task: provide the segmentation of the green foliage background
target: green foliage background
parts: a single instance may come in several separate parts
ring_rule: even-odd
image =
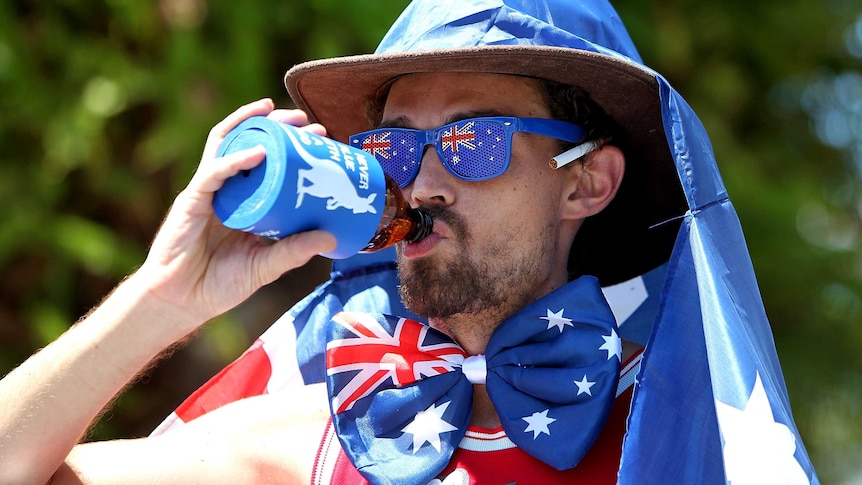
[[[0,4],[0,375],[61,333],[143,260],[147,246],[170,202],[193,172],[209,128],[242,103],[270,96],[282,107],[291,105],[282,85],[282,74],[297,61],[371,51],[406,2],[390,0],[245,1],[199,0],[40,2],[12,0]],[[711,136],[727,187],[741,218],[775,336],[797,423],[823,483],[862,483],[862,421],[857,403],[862,399],[862,283],[860,168],[862,164],[862,7],[859,0],[786,1],[618,0],[615,4],[648,65],[663,73],[699,113]],[[212,323],[191,345],[172,356],[123,396],[93,431],[96,438],[146,434],[190,392],[237,355],[288,306],[327,276],[328,261],[319,260],[264,289],[251,301]]]

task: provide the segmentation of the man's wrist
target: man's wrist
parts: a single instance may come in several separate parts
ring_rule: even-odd
[[[184,338],[204,323],[204,319],[196,315],[193,308],[164,298],[159,295],[155,279],[149,277],[146,272],[137,271],[124,279],[93,313],[102,311],[112,313],[109,318],[112,322],[137,328],[136,333],[141,333],[141,337],[156,337],[155,341],[160,341],[166,346]]]

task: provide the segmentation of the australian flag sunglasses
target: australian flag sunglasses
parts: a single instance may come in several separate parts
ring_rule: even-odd
[[[583,127],[563,121],[539,118],[497,117],[482,117],[465,119],[433,129],[421,130],[402,128],[381,128],[360,133],[349,137],[350,145],[373,154],[381,165],[385,173],[391,177],[403,188],[410,184],[418,173],[422,156],[427,145],[434,145],[441,161],[450,173],[464,181],[482,181],[498,176],[506,171],[510,162],[512,137],[515,132],[524,132],[543,135],[573,143],[582,140],[585,134]]]

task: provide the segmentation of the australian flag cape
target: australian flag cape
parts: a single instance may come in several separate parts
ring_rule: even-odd
[[[810,484],[819,482],[795,424],[774,342],[739,221],[721,178],[707,134],[692,109],[661,75],[655,73],[664,135],[674,167],[682,206],[661,262],[631,278],[602,289],[618,321],[620,337],[646,345],[634,390],[618,478],[620,484],[696,483],[701,484],[779,483]],[[382,313],[422,320],[405,309],[398,298],[393,250],[335,261],[330,279],[284,314],[248,351],[192,395],[155,432],[160,434],[230,401],[251,395],[280,392],[324,380],[325,330],[334,314],[344,310]],[[493,33],[493,44],[543,43],[586,49],[643,64],[616,14],[605,1],[474,1],[416,1],[404,12],[383,41],[378,52],[413,49],[398,42],[419,23],[428,35],[458,31],[473,45],[482,45]],[[525,37],[526,16],[537,29]]]

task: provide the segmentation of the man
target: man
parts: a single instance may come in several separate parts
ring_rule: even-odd
[[[307,64],[288,73],[287,85],[297,103],[321,124],[306,127],[347,143],[352,135],[374,128],[424,130],[451,128],[455,134],[495,117],[538,119],[568,118],[587,126],[604,118],[601,107],[620,127],[568,142],[597,141],[592,151],[567,167],[553,169],[549,163],[571,147],[553,136],[518,131],[511,136],[507,165],[469,180],[437,140],[435,147],[423,147],[413,177],[404,180],[406,198],[435,216],[435,233],[421,242],[400,246],[398,259],[404,302],[434,328],[455,339],[469,357],[489,353],[484,378],[470,380],[474,395],[466,400],[471,431],[459,427],[464,442],[488,439],[482,428],[517,443],[518,448],[484,467],[461,449],[433,463],[430,471],[413,465],[415,457],[448,448],[441,436],[455,432],[445,413],[452,401],[437,401],[395,432],[350,437],[354,420],[335,416],[335,427],[352,463],[372,482],[427,483],[431,478],[478,480],[509,464],[514,477],[522,463],[530,464],[527,477],[571,483],[572,475],[593,484],[615,481],[632,383],[621,384],[629,393],[615,400],[619,365],[638,353],[640,345],[628,343],[620,350],[615,325],[599,293],[592,275],[607,286],[650,271],[667,261],[681,218],[688,210],[663,129],[662,85],[652,72],[629,60],[638,57],[612,9],[606,3],[468,7],[432,11],[437,2],[417,3],[399,21],[381,45],[386,54]],[[241,108],[212,130],[197,174],[174,204],[144,264],[86,319],[5,378],[0,389],[0,465],[9,483],[144,482],[302,483],[361,479],[332,446],[325,390],[318,384],[229,403],[167,432],[148,439],[75,445],[97,412],[157,354],[286,271],[335,246],[330,235],[314,232],[294,235],[271,246],[220,226],[211,210],[212,195],[226,178],[261,162],[264,154],[257,148],[215,160],[214,153],[227,132],[248,116],[264,115],[299,126],[308,123],[303,112],[275,110],[267,99]],[[597,320],[595,336],[601,341],[613,378],[601,381],[576,374],[558,384],[574,397],[563,404],[581,409],[602,402],[579,421],[589,430],[555,448],[577,448],[577,453],[533,451],[533,443],[557,434],[553,411],[510,415],[492,387],[493,347],[524,327],[510,319],[560,296],[591,317],[573,321],[549,306],[540,330],[528,343],[552,343],[571,334],[567,327]],[[593,99],[586,114],[559,96],[580,92],[568,86],[582,87]],[[414,25],[437,14],[443,37]],[[410,441],[401,454],[381,454],[372,447],[379,442],[393,449],[400,440]],[[372,395],[354,402],[356,408],[372,407],[379,399]],[[309,361],[319,362],[323,345],[311,347]],[[321,326],[308,325],[300,335],[319,334]],[[447,49],[418,54],[411,51],[441,45]],[[414,427],[421,417],[437,431]],[[480,39],[465,41],[456,34],[468,31]],[[361,414],[356,419],[375,426],[380,422]],[[365,305],[364,311],[378,311],[387,303]],[[677,429],[701,424],[679,419]],[[520,357],[527,360],[545,352],[532,350]],[[633,413],[646,413],[635,396]],[[367,110],[373,122],[354,115]],[[564,344],[563,355],[580,343]],[[561,434],[581,426],[565,425]],[[323,380],[323,372],[306,380]],[[643,390],[641,401],[654,396]]]
[[[624,161],[618,148],[609,145],[588,156],[584,168],[556,172],[546,162],[561,151],[558,140],[534,134],[513,139],[511,167],[497,178],[481,183],[461,181],[449,175],[432,154],[426,154],[416,179],[407,187],[406,197],[438,214],[434,235],[404,248],[403,272],[413,311],[430,315],[431,325],[454,337],[470,355],[483,354],[494,326],[523,306],[565,284],[569,243],[584,217],[596,213],[611,200],[623,175]],[[192,263],[220,256],[221,249],[211,256],[180,244],[204,228],[187,231],[182,226],[187,220],[196,225],[210,223],[217,238],[270,253],[278,248],[301,262],[331,243],[324,235],[300,235],[314,238],[313,253],[293,241],[284,241],[271,248],[260,247],[257,241],[226,231],[211,220],[210,193],[224,177],[260,161],[261,152],[253,152],[228,165],[206,158],[190,187],[179,198],[143,267],[88,319],[36,358],[63,358],[62,346],[83,341],[82,349],[100,348],[111,360],[94,362],[93,350],[62,366],[66,373],[77,377],[95,374],[100,366],[111,367],[101,384],[112,381],[117,368],[127,371],[119,381],[126,381],[160,349],[192,330],[184,323],[201,323],[231,305],[206,286],[235,279],[248,272],[246,254],[228,253],[236,260],[211,262],[203,269],[229,273],[204,276],[202,289],[177,280],[200,278],[184,267],[173,277],[169,269],[187,257]],[[418,74],[401,78],[392,86],[384,114],[385,123],[399,122],[414,127],[435,127],[470,113],[492,113],[526,117],[550,117],[549,111],[537,80],[490,74]],[[92,480],[114,481],[117,472],[146,482],[144,471],[131,469],[122,456],[133,457],[152,473],[182,455],[175,449],[198,449],[209,480],[214,472],[210,448],[191,427],[142,442],[92,444],[78,447],[54,479],[61,484],[68,473]],[[301,434],[300,444],[323,431],[325,398],[317,400],[311,417],[274,428],[286,433],[301,424],[312,428],[312,432]],[[473,424],[492,429],[500,426],[499,418],[486,396],[478,391],[474,398]],[[208,144],[208,154],[240,116],[270,112],[266,102],[242,110],[214,132]],[[237,281],[249,290],[279,274],[273,263],[260,262],[269,274],[257,282]],[[86,407],[93,413],[116,391],[97,389],[88,395],[102,399]],[[254,442],[242,447],[249,452],[268,442],[265,435],[255,432]],[[229,471],[218,470],[218,478],[244,479],[235,475],[242,467],[234,463]],[[283,408],[266,404],[253,415],[283,414]],[[279,477],[293,470],[282,463],[284,447],[277,447]],[[104,327],[116,321],[121,336],[104,335]],[[117,299],[147,302],[144,310],[126,308],[127,303]],[[47,377],[51,373],[44,368],[31,370],[31,378]],[[205,417],[218,421],[217,430],[227,433],[218,412]],[[425,260],[444,270],[442,275],[421,266]],[[472,290],[470,301],[446,301]],[[460,287],[481,278],[485,288]],[[232,450],[224,463],[236,461],[242,455]],[[43,383],[21,382],[28,389],[41,389]],[[132,347],[145,346],[147,353],[127,352]],[[256,455],[250,472],[261,473]],[[420,92],[426,93],[421,104],[412,102]],[[74,406],[64,404],[57,414],[64,414]],[[170,322],[170,332],[154,322]],[[49,427],[44,435],[56,434],[56,428]],[[70,445],[79,437],[77,433],[65,442]],[[30,415],[40,426],[49,423]],[[299,464],[311,465],[313,455]],[[76,421],[85,426],[91,416]],[[236,303],[242,294],[229,295]],[[54,400],[64,394],[57,388]],[[455,292],[441,287],[450,283]],[[506,258],[490,258],[495,252]],[[127,311],[135,316],[122,318]]]

